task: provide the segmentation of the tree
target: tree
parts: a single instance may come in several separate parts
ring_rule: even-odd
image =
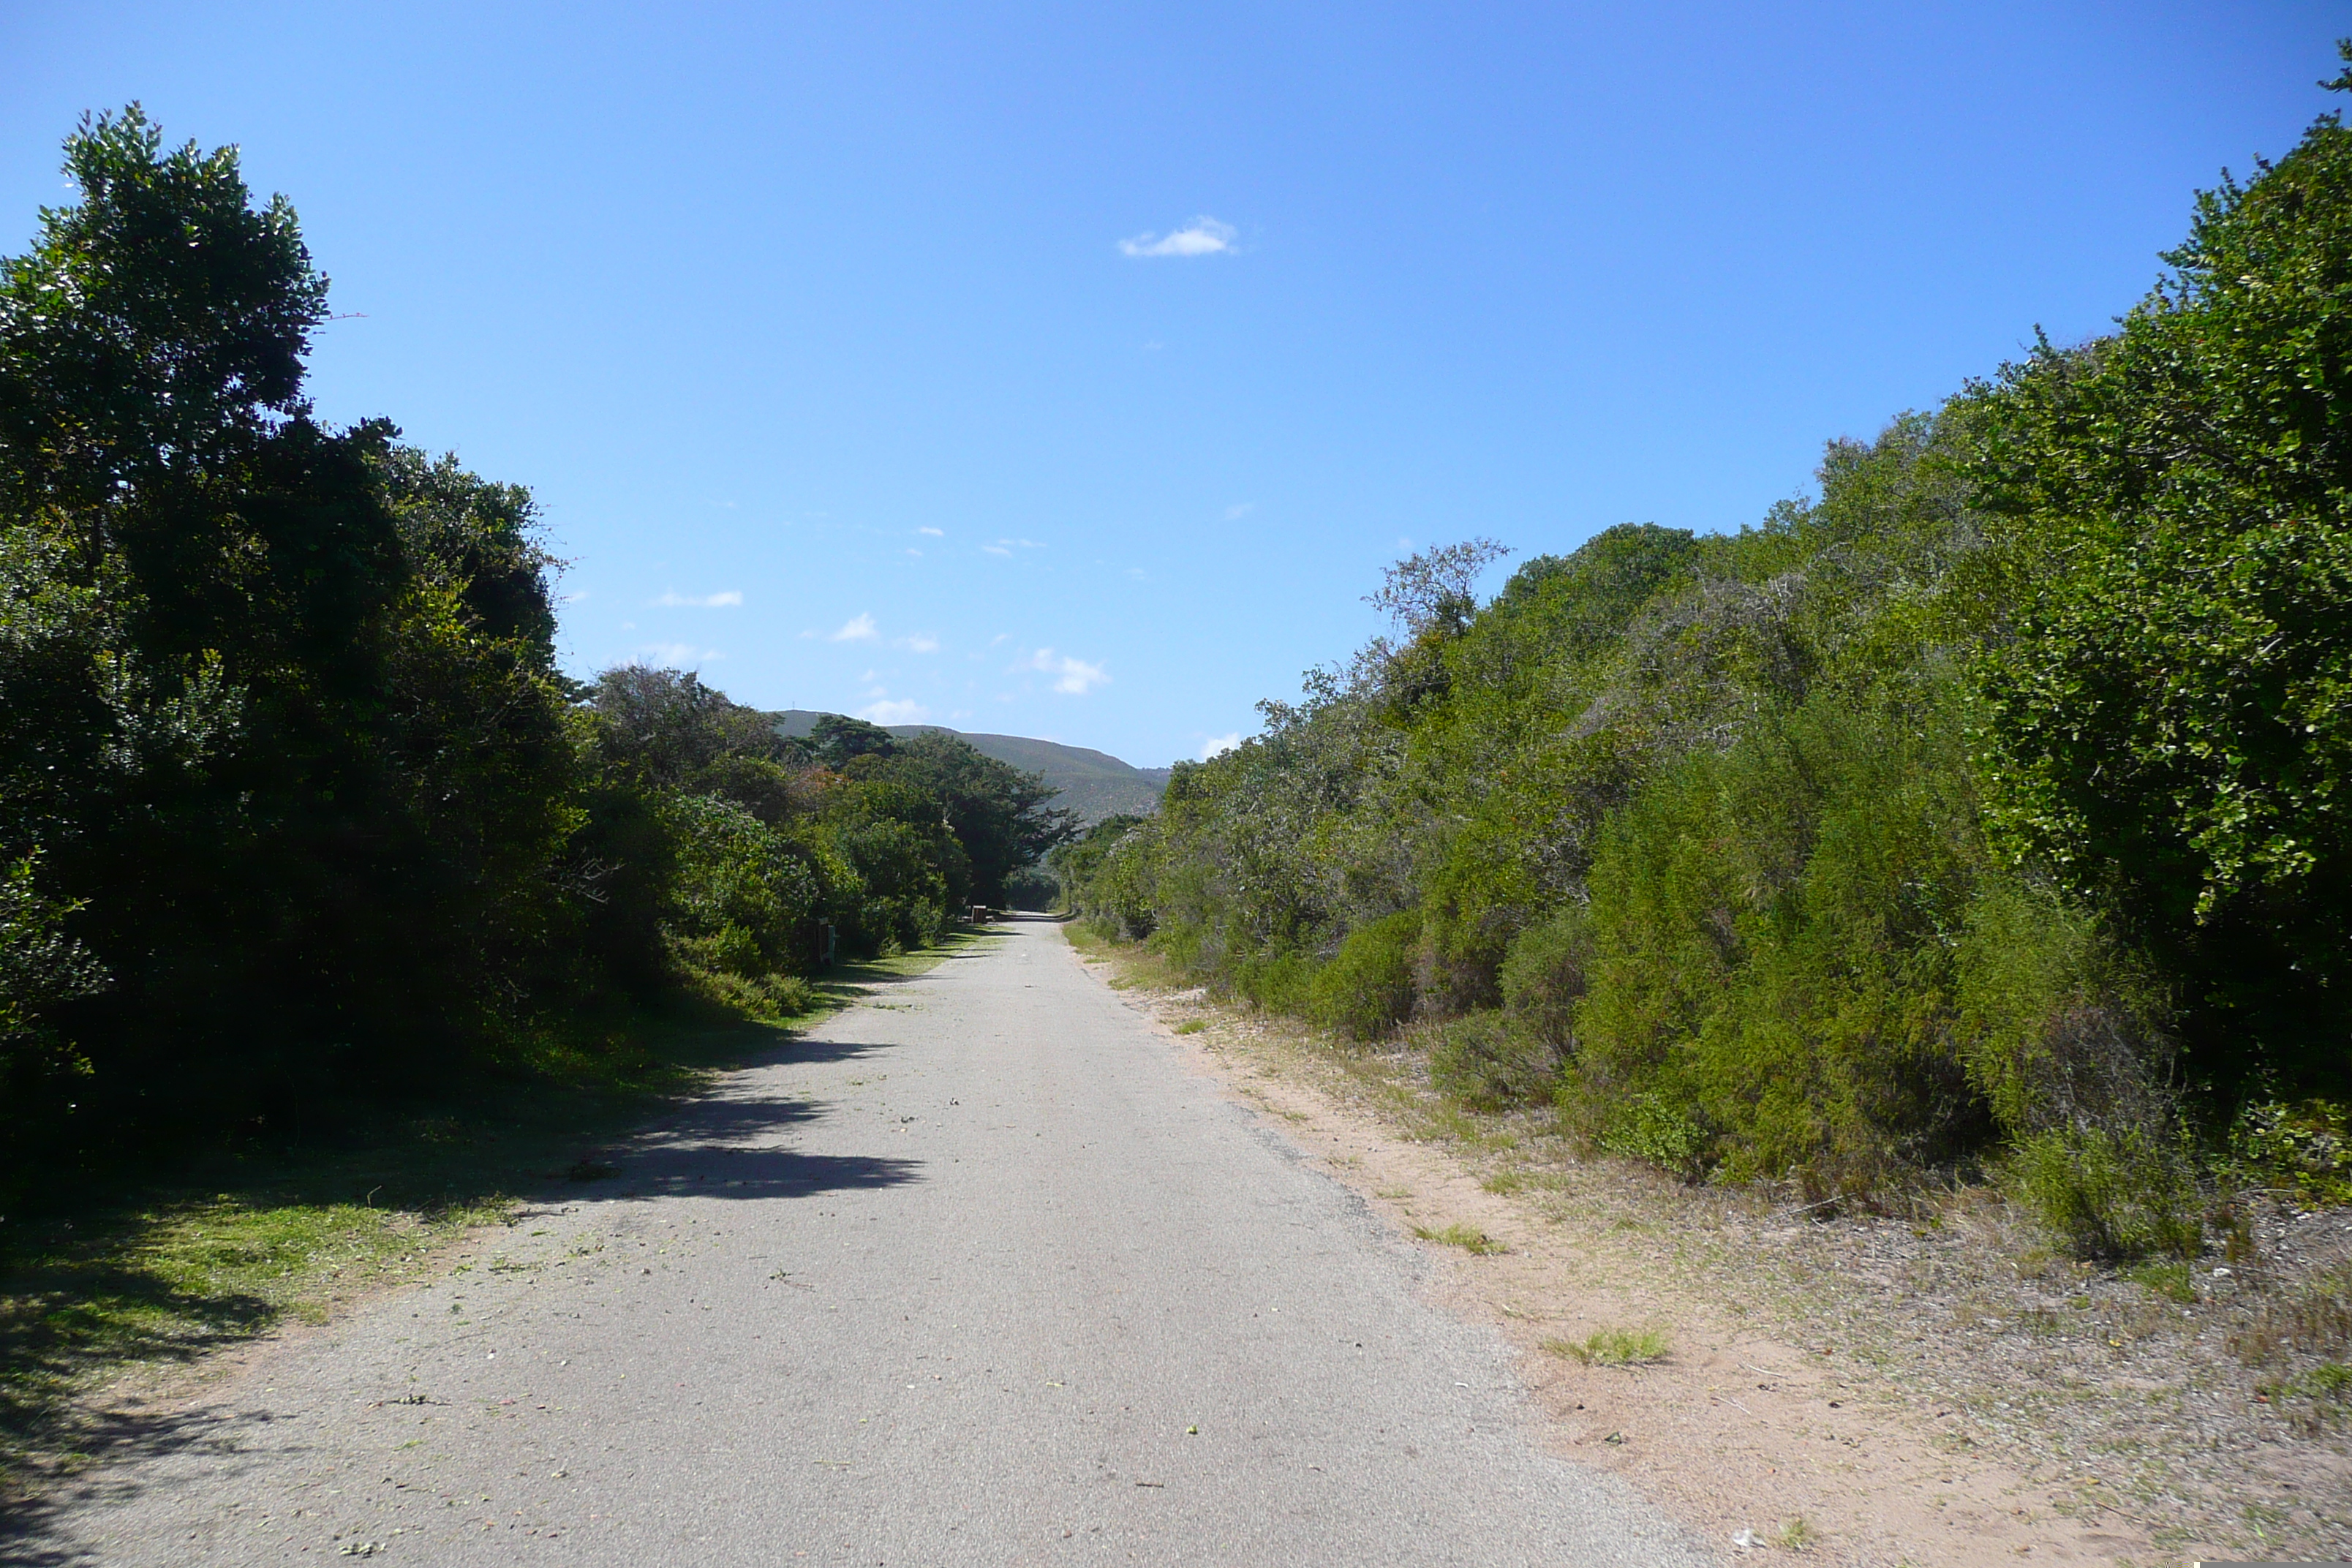
[[[1032,865],[1077,832],[1075,816],[1048,804],[1060,792],[1039,776],[986,756],[955,735],[932,731],[898,743],[891,754],[869,753],[855,760],[850,769],[852,778],[883,780],[911,786],[931,801],[969,858],[970,876],[950,887],[954,901],[1003,902],[1003,879],[1014,870]]]
[[[1986,660],[1987,754],[1997,818],[2016,847],[2075,891],[2105,907],[2178,978],[2195,1072],[2225,1091],[2265,1077],[2310,1089],[2352,1088],[2352,133],[2328,114],[2277,164],[2200,195],[2189,240],[2166,258],[2174,269],[2108,339],[2069,352],[2046,344],[1969,400],[1982,426],[1982,500],[2006,519],[2029,593],[2013,638]]]

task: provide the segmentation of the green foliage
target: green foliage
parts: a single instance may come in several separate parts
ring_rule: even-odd
[[[1787,501],[1734,536],[1629,524],[1524,565],[1482,606],[1475,579],[1502,551],[1479,540],[1402,561],[1372,599],[1398,622],[1341,668],[1311,671],[1300,702],[1265,702],[1261,735],[1173,778],[1160,813],[1065,864],[1073,906],[1206,980],[1368,1037],[1418,1011],[1440,1087],[1480,1105],[1514,1104],[1551,1087],[1569,1131],[1697,1179],[1792,1181],[1811,1199],[1859,1198],[1922,1167],[1969,1167],[2011,1142],[2017,1188],[2075,1248],[2122,1253],[2194,1245],[2196,1167],[2180,1130],[2272,1099],[2345,1098],[2352,1067],[2352,843],[2342,803],[2352,753],[2352,439],[2336,406],[2352,327],[2352,136],[2327,117],[2282,162],[2203,198],[2173,275],[2105,342],[2037,354],[1944,406],[1824,448],[1816,499]],[[2332,1171],[2337,1131],[2262,1113],[2239,1124],[2245,1169]]]
[[[2187,1067],[2225,1100],[2268,1078],[2292,1089],[2340,1094],[2352,1079],[2343,1043],[2352,1020],[2352,824],[2344,811],[2352,749],[2352,443],[2340,404],[2352,357],[2352,136],[2328,115],[2281,162],[2200,196],[2189,240],[2168,258],[2175,271],[2106,340],[2075,352],[2048,346],[1970,393],[1985,504],[2003,521],[2022,595],[2016,635],[1985,650],[1986,759],[1999,826],[2019,853],[2115,916],[2179,983]]]
[[[1413,955],[1420,934],[1420,915],[1410,910],[1375,920],[1350,931],[1331,961],[1317,969],[1306,984],[1307,1009],[1315,1021],[1356,1039],[1370,1040],[1387,1035],[1411,1015],[1414,1002]]]
[[[1579,1095],[1569,1102],[1584,1111],[1586,1121],[1599,1121],[1597,1143],[1606,1151],[1655,1165],[1694,1181],[1703,1173],[1715,1142],[1685,1107],[1687,1102],[1652,1092],[1635,1093],[1615,1105],[1599,1109]]]
[[[851,779],[894,784],[920,794],[929,804],[925,809],[946,825],[961,852],[959,864],[944,864],[949,902],[1003,904],[1006,878],[1036,861],[1076,835],[1075,818],[1049,804],[1057,792],[1039,776],[982,754],[958,736],[929,731],[896,744],[889,752],[869,752],[849,760],[845,769]]]
[[[678,845],[667,931],[695,968],[729,973],[748,980],[798,972],[812,962],[820,895],[817,880],[779,835],[741,806],[719,796],[677,795],[663,803],[666,821]]]
[[[2015,1196],[2077,1258],[2128,1260],[2156,1253],[2193,1259],[2203,1244],[2202,1206],[2197,1184],[2194,1151],[2178,1138],[2134,1127],[2117,1131],[2097,1128],[2046,1130],[2021,1137],[2008,1158],[2004,1179]]]
[[[1570,905],[1548,920],[1525,929],[1510,942],[1500,975],[1503,1004],[1512,1024],[1530,1037],[1547,1045],[1564,1060],[1575,1048],[1575,1007],[1586,993],[1594,951],[1590,916],[1583,905]]]
[[[2274,1100],[2253,1102],[2242,1107],[2229,1132],[2231,1175],[2242,1185],[2292,1192],[2304,1201],[2332,1204],[2352,1203],[2352,1110],[2340,1102],[2315,1099],[2293,1104]]]
[[[1591,961],[1585,995],[1576,1005],[1577,1075],[1568,1104],[1609,1142],[1629,1096],[1665,1096],[1715,1132],[1708,1160],[1729,1179],[1794,1176],[1816,1195],[1868,1191],[1896,1166],[1948,1160],[1978,1133],[1982,1112],[1953,1046],[1954,942],[1984,868],[1951,715],[1916,703],[1874,712],[1822,689],[1786,718],[1760,720],[1727,752],[1690,757],[1612,819],[1591,878]]]
[[[326,300],[287,203],[254,204],[232,151],[169,150],[138,109],[86,121],[66,148],[78,202],[44,214],[31,251],[0,262],[0,1200],[61,1160],[297,1119],[323,1103],[450,1088],[609,1047],[601,1008],[685,992],[764,1016],[803,1011],[821,924],[867,952],[936,940],[954,900],[996,891],[1068,831],[1044,785],[941,737],[898,746],[858,721],[831,719],[812,751],[690,675],[626,667],[581,689],[556,671],[551,571],[530,494],[399,445],[386,422],[326,428],[301,400],[302,358]]]

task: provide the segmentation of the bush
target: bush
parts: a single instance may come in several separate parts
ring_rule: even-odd
[[[741,806],[716,796],[684,795],[664,802],[664,816],[677,841],[677,872],[667,929],[676,951],[693,967],[719,970],[747,979],[802,967],[811,958],[810,939],[819,899],[817,880],[778,835]]]
[[[732,1015],[771,1021],[795,1017],[815,1010],[819,998],[813,986],[802,977],[775,973],[748,977],[721,969],[688,966],[684,983],[687,994]]]
[[[1233,961],[1230,971],[1234,991],[1268,1011],[1298,1014],[1311,1012],[1311,994],[1317,970],[1312,959],[1293,952],[1283,952]],[[1171,944],[1171,957],[1181,953],[1182,944]]]
[[[1505,1012],[1489,1009],[1464,1015],[1443,1025],[1430,1061],[1432,1079],[1437,1088],[1477,1110],[1495,1111],[1549,1100],[1558,1087],[1562,1057],[1555,1047]]]
[[[1502,965],[1501,983],[1504,1004],[1513,1024],[1565,1056],[1574,1049],[1574,1006],[1585,993],[1592,952],[1591,926],[1585,907],[1576,904],[1544,922],[1528,928],[1511,942]]]
[[[1422,922],[1416,911],[1405,911],[1367,923],[1349,933],[1330,963],[1317,971],[1307,989],[1307,1013],[1314,1022],[1359,1040],[1375,1039],[1391,1031],[1411,1014],[1414,1001],[1413,967]]]
[[[2020,1139],[2007,1164],[2004,1182],[2012,1194],[2065,1248],[2078,1258],[2121,1261],[2159,1253],[2191,1259],[2202,1247],[2202,1223],[2193,1153],[2183,1140],[2133,1128],[2119,1131],[2094,1129],[2052,1129]]]
[[[1606,1121],[1598,1142],[1607,1152],[1649,1163],[1694,1181],[1705,1173],[1706,1154],[1712,1141],[1706,1129],[1672,1100],[1659,1094],[1643,1093],[1625,1100]]]
[[[2243,1184],[2270,1189],[2289,1189],[2306,1200],[2330,1204],[2352,1203],[2352,1107],[2335,1101],[2314,1100],[2294,1104],[2268,1100],[2243,1108],[2231,1130],[2231,1173]]]

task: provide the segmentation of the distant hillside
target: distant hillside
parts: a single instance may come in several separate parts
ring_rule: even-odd
[[[1086,825],[1119,813],[1148,814],[1156,809],[1171,771],[1167,768],[1138,768],[1104,752],[1028,737],[964,732],[936,725],[888,726],[893,735],[910,736],[930,731],[954,734],[985,755],[1042,776],[1063,792],[1055,805],[1074,811]],[[807,735],[820,714],[815,710],[790,710],[773,714],[779,732],[792,736]]]

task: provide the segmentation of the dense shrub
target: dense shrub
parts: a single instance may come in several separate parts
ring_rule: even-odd
[[[1513,1024],[1532,1038],[1547,1044],[1562,1060],[1574,1054],[1576,1005],[1586,993],[1594,952],[1589,914],[1583,905],[1571,905],[1549,919],[1523,930],[1509,944],[1499,977],[1505,1009]]]
[[[2105,341],[2035,354],[1929,412],[1823,449],[1817,497],[1786,501],[1736,535],[1627,525],[1525,564],[1483,605],[1474,578],[1500,551],[1478,540],[1401,561],[1370,599],[1396,620],[1343,667],[1311,672],[1298,702],[1266,701],[1261,734],[1173,778],[1159,814],[1067,874],[1074,906],[1155,943],[1181,968],[1368,1037],[1417,1007],[1439,1081],[1480,1104],[1518,1097],[1553,1053],[1567,1130],[1690,1176],[1793,1181],[1815,1199],[1857,1196],[1928,1168],[1978,1170],[2012,1145],[2016,1186],[2075,1247],[2119,1252],[2190,1245],[2187,1126],[2217,1149],[2240,1106],[2352,1098],[2352,825],[2340,798],[2352,770],[2352,434],[2339,408],[2352,362],[2352,135],[2328,116],[2279,163],[2204,197],[2172,275]],[[2246,1169],[2331,1163],[2335,1131],[2242,1121]]]
[[[2053,1129],[2030,1134],[2019,1141],[2006,1162],[2005,1178],[2012,1192],[2074,1256],[2114,1261],[2158,1253],[2194,1258],[2202,1246],[2202,1223],[2194,1151],[2178,1138],[2133,1128],[2117,1131],[2096,1127]]]
[[[1420,916],[1414,911],[1403,911],[1362,925],[1349,933],[1334,957],[1317,970],[1307,984],[1307,1007],[1317,1022],[1356,1039],[1371,1040],[1389,1034],[1411,1015],[1414,1003],[1413,960],[1421,931]]]

